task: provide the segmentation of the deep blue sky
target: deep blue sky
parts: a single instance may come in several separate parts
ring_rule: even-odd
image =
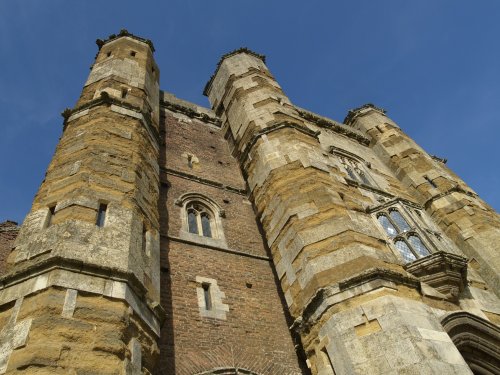
[[[124,28],[137,35],[152,39],[157,51],[155,55],[161,71],[161,88],[180,97],[208,107],[208,101],[201,93],[221,54],[242,46],[246,46],[267,56],[267,64],[293,103],[341,122],[348,110],[368,102],[385,108],[393,119],[428,152],[449,159],[448,165],[499,212],[500,111],[500,0],[438,0],[260,1],[220,0],[106,1],[32,0],[14,1],[0,0],[0,221],[7,218],[21,222],[29,210],[61,133],[62,121],[60,114],[64,107],[74,107],[97,50],[94,39],[103,38]]]

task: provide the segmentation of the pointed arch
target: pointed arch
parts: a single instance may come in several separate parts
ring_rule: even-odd
[[[450,314],[444,317],[441,322],[444,328],[474,374],[481,375],[500,374],[500,328],[488,321],[470,313],[463,311],[458,311]]]
[[[225,218],[225,211],[212,199],[202,194],[195,192],[187,192],[180,196],[174,203],[181,207],[180,218],[181,222],[180,237],[192,241],[217,246],[225,246],[226,244],[221,218]]]

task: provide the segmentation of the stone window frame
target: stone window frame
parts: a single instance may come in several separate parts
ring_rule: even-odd
[[[330,153],[335,156],[339,161],[339,163],[344,171],[347,173],[347,179],[356,182],[357,184],[367,186],[373,188],[378,188],[378,184],[367,170],[370,166],[370,163],[367,162],[362,158],[352,153],[334,146],[330,146]]]
[[[225,293],[221,291],[216,279],[200,276],[196,276],[195,280],[196,282],[196,286],[197,300],[199,309],[199,313],[201,317],[217,319],[222,320],[226,320],[227,313],[229,312],[229,305],[223,302],[226,298]],[[210,295],[210,306],[206,306],[206,295],[207,291]]]
[[[225,211],[214,201],[205,195],[195,192],[188,192],[179,197],[174,203],[180,207],[180,214],[181,226],[179,235],[181,238],[206,245],[222,247],[227,247],[226,241],[223,228],[222,218],[225,218]],[[203,235],[201,216],[197,218],[198,224],[198,233],[192,233],[189,229],[189,211],[191,205],[197,205],[203,208],[201,211],[207,214],[210,220],[210,227],[211,237]]]
[[[437,250],[434,243],[426,235],[413,217],[410,211],[405,206],[399,202],[392,202],[391,204],[385,205],[374,212],[375,219],[379,227],[389,241],[391,248],[398,258],[403,261],[404,264],[408,264],[433,254]],[[403,255],[396,245],[398,241],[403,241],[415,259],[407,260]],[[424,255],[417,251],[415,245],[409,240],[413,236],[417,237],[427,250],[428,254]],[[380,216],[384,216],[394,228],[397,232],[393,235],[390,235],[379,220]],[[392,212],[396,212],[401,216],[408,227],[408,229],[401,229],[401,228],[390,214]]]

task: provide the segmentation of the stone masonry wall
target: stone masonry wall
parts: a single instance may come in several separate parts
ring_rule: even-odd
[[[456,257],[434,258],[463,260],[463,253],[435,228],[410,190],[400,181],[401,176],[387,165],[384,158],[371,150],[371,139],[359,131],[309,113],[292,105],[265,66],[263,57],[245,49],[224,55],[206,89],[214,111],[219,114],[230,145],[241,166],[266,237],[290,312],[295,320],[294,327],[300,334],[313,374],[354,373],[392,374],[439,368],[442,374],[470,373],[468,367],[439,322],[439,316],[463,307],[456,300],[465,282],[458,272],[457,286],[427,286],[402,266],[408,262],[395,247],[400,245],[383,230],[377,219],[377,213],[397,209],[413,226],[398,233],[402,238],[410,234],[425,241],[431,253],[453,253]],[[374,337],[388,339],[395,348],[386,367],[375,353]],[[407,319],[405,309],[398,309],[393,313],[384,307],[387,296],[395,297],[399,304],[422,312],[422,321]],[[365,336],[372,337],[370,352],[360,364],[360,355],[344,345],[350,340],[361,346]],[[370,301],[371,306],[376,306],[381,315],[369,317],[362,305]],[[410,336],[399,334],[385,321],[400,321],[400,328],[411,332]],[[435,287],[445,292],[453,289],[447,296],[437,291]],[[343,322],[343,329],[330,321]],[[432,347],[434,355],[422,349]],[[406,359],[409,352],[416,354]],[[405,345],[409,348],[398,350]]]
[[[7,221],[0,223],[0,276],[6,271],[7,265],[7,258],[12,250],[14,246],[14,242],[18,234],[19,230],[16,222],[11,221],[7,220]]]

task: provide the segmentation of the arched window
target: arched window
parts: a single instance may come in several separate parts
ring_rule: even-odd
[[[199,193],[192,192],[184,194],[175,201],[175,204],[181,207],[180,218],[182,223],[179,234],[181,238],[191,241],[217,246],[227,247],[222,227],[222,220],[225,216],[225,213],[215,201]]]
[[[413,262],[419,258],[430,255],[430,252],[428,248],[421,239],[419,229],[414,225],[410,224],[409,220],[404,217],[397,209],[393,207],[381,212],[377,213],[377,220],[393,243],[396,249],[405,263]]]
[[[390,237],[392,237],[398,234],[398,232],[385,214],[382,214],[377,217],[377,218],[379,222],[382,226],[386,232]]]
[[[212,237],[212,222],[213,214],[207,207],[202,204],[198,202],[191,202],[186,205],[188,228],[189,233],[191,233],[206,237]]]
[[[393,209],[389,211],[389,214],[391,218],[398,228],[399,232],[403,232],[411,229],[411,228],[407,222],[403,217],[397,210]]]

